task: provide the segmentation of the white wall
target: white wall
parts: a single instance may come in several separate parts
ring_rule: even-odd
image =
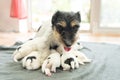
[[[19,27],[19,21],[17,19],[13,18],[10,17],[10,10],[11,4],[11,0],[0,0],[0,31],[4,32],[8,32],[15,31],[15,32],[18,31],[18,27],[19,29],[18,25]]]

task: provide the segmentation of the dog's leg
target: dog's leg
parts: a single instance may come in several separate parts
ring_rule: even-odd
[[[75,59],[75,68],[79,68],[79,63],[78,62],[77,59]],[[75,57],[76,58],[76,57]]]
[[[48,49],[44,49],[43,51],[45,52],[35,51],[31,52],[30,54],[25,57],[24,58],[22,61],[23,67],[24,67],[29,70],[33,70],[37,69],[42,66],[42,65],[44,61],[49,55],[50,54]]]
[[[17,62],[24,57],[29,54],[34,50],[28,46],[29,47],[25,46],[27,47],[21,47],[21,49],[15,51],[13,55],[13,58],[15,62]]]
[[[73,60],[71,63],[71,68],[74,69],[75,69],[75,62]]]
[[[87,57],[84,53],[80,52],[79,54],[79,58],[80,56],[82,60],[84,62],[91,62],[92,60]]]
[[[45,71],[45,75],[50,76],[52,75],[49,68],[46,68]]]
[[[62,65],[63,69],[64,70],[70,70],[70,66],[68,64],[64,64]]]
[[[43,52],[45,49],[45,52],[47,48],[48,49],[49,45],[49,41],[47,42],[46,43],[47,38],[43,37],[38,38],[40,37],[36,38],[33,38],[35,39],[28,41],[22,45],[17,49],[16,50],[13,55],[13,58],[16,63],[19,59],[20,59],[26,56],[32,52],[33,51],[39,51],[45,53]],[[48,51],[49,50],[47,50],[47,51]]]
[[[53,63],[51,70],[51,72],[54,72],[55,74],[56,70],[56,64]]]
[[[51,76],[51,74],[50,70],[51,64],[50,64],[48,59],[47,59],[43,62],[42,67],[42,72],[46,74],[44,75]]]
[[[26,56],[31,53],[31,52],[36,50],[37,49],[37,45],[36,47],[37,43],[39,43],[39,39],[37,38],[29,41],[28,41],[16,49],[16,50],[13,54],[13,58],[15,62],[16,62],[20,61],[18,60]]]
[[[41,66],[40,57],[41,59],[41,54],[39,52],[35,51],[31,52],[30,54],[23,58],[22,63],[23,67],[29,70],[33,70],[37,69]]]
[[[85,63],[79,59],[78,58],[78,63],[82,65],[85,65]]]
[[[49,63],[47,59],[43,62],[42,67],[41,69],[43,73],[46,73],[45,69],[46,69],[48,63]],[[47,71],[48,71],[48,70],[47,69]]]

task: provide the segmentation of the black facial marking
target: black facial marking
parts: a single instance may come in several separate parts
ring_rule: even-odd
[[[74,20],[78,20],[76,21],[81,22],[81,17],[79,12],[76,13],[72,12],[66,12],[58,11],[53,15],[52,20],[52,24],[54,25],[59,22],[62,21],[64,21],[68,23]]]
[[[78,11],[77,13],[71,12],[64,12],[58,11],[53,15],[52,20],[52,29],[57,31],[60,35],[62,42],[68,47],[69,47],[73,44],[76,39],[75,40],[76,36],[75,36],[77,32],[78,31],[80,26],[79,25],[79,24],[81,21],[80,13]],[[79,23],[75,24],[73,25],[75,26],[71,25],[72,21],[76,21]],[[65,26],[63,26],[57,23],[61,23],[59,22],[64,22],[65,24]]]
[[[20,45],[17,49],[19,52],[19,50],[21,47]]]
[[[75,60],[73,58],[69,58],[67,59],[66,59],[64,63],[70,65],[71,67],[71,62]]]
[[[50,49],[55,49],[55,51],[58,47],[58,45],[52,45],[52,47],[51,45],[49,49],[52,50]]]
[[[36,58],[35,56],[29,56],[28,58],[27,56],[26,62],[29,58],[30,59],[32,63],[33,59],[37,59]]]

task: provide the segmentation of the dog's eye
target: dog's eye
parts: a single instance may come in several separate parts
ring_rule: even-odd
[[[73,28],[79,28],[79,25],[74,25]]]
[[[61,25],[57,25],[57,29],[59,32],[63,31],[63,27]]]
[[[77,31],[79,27],[79,25],[75,25],[74,27],[73,25],[73,31],[76,32],[77,32]]]

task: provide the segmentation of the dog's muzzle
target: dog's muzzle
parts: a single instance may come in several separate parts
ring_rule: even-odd
[[[70,51],[71,50],[72,42],[68,40],[67,40],[65,41],[64,42],[65,46],[64,47],[65,52],[66,51]]]

